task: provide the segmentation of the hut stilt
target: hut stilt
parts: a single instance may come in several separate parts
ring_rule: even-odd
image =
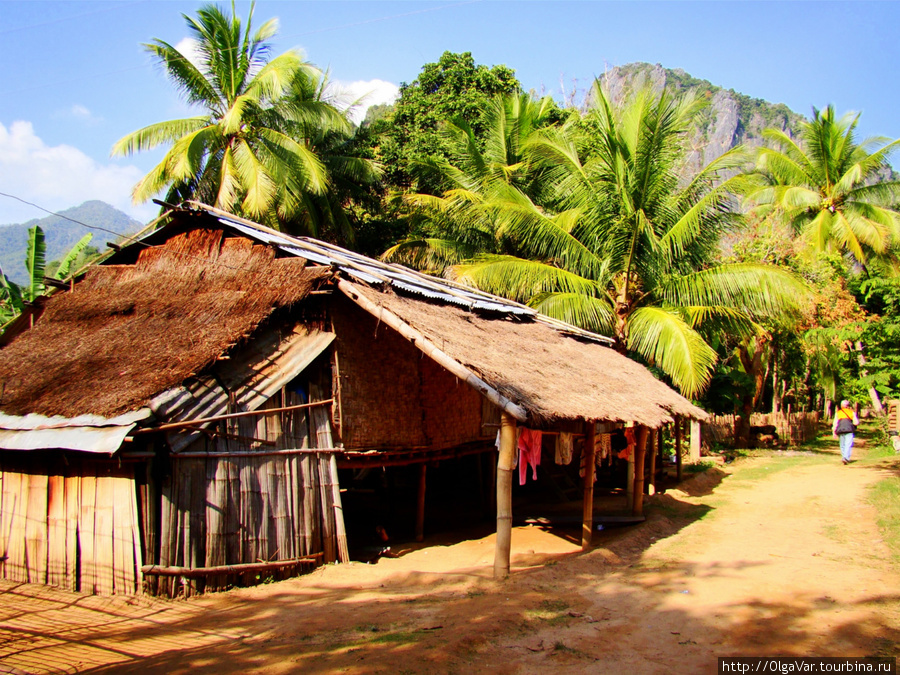
[[[642,425],[638,427],[636,438],[636,445],[634,455],[634,474],[632,512],[634,516],[643,516],[644,464],[649,433],[649,429]]]
[[[595,449],[595,437],[596,425],[593,421],[585,422],[585,438],[584,447],[585,459],[583,509],[582,540],[582,550],[586,551],[590,548],[593,526],[593,500]]]
[[[503,579],[509,575],[510,565],[511,532],[512,516],[512,490],[513,470],[516,448],[516,419],[510,414],[504,411],[501,416],[499,457],[497,467],[497,530],[494,565],[494,577]]]
[[[674,425],[675,429],[675,453],[676,463],[677,481],[680,483],[682,479],[682,450],[683,422],[680,417],[676,417]]]

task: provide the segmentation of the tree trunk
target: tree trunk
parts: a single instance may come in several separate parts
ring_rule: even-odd
[[[877,391],[873,385],[868,388],[869,394],[875,413],[879,416],[884,416],[885,413]],[[860,368],[860,372],[863,377],[867,376],[866,361],[863,351],[863,345],[861,341],[857,341],[855,345],[858,361]]]

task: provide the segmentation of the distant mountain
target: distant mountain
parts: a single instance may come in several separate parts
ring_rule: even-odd
[[[762,130],[769,128],[778,128],[794,136],[799,131],[800,125],[806,118],[781,103],[772,103],[714,85],[708,81],[694,77],[680,69],[667,69],[658,64],[632,63],[609,69],[600,79],[604,80],[613,100],[620,101],[630,90],[648,81],[656,90],[668,86],[678,92],[693,91],[697,96],[707,99],[709,103],[700,114],[691,143],[694,149],[690,161],[695,170],[707,164],[728,150],[742,143],[752,148],[763,145]]]
[[[4,274],[17,283],[27,283],[27,272],[24,265],[27,250],[28,230],[36,225],[43,229],[47,246],[46,263],[59,259],[89,231],[94,234],[91,244],[102,251],[106,250],[106,243],[119,239],[119,235],[131,235],[144,225],[103,201],[93,200],[59,213],[72,220],[53,215],[19,224],[0,226],[0,265]]]

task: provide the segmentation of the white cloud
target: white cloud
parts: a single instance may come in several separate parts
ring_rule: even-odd
[[[334,99],[336,105],[343,110],[348,110],[348,115],[354,123],[359,124],[364,118],[369,107],[380,104],[395,102],[399,95],[399,87],[393,83],[377,79],[366,81],[356,81],[348,83],[333,79],[329,84],[329,93]]]
[[[85,201],[95,199],[105,201],[142,222],[150,220],[159,208],[151,203],[135,207],[131,201],[131,189],[144,173],[135,166],[121,166],[114,163],[100,164],[75,147],[67,145],[48,146],[35,132],[32,123],[25,121],[15,121],[8,128],[0,122],[0,192],[8,193],[52,211],[56,211],[79,205]],[[8,197],[0,196],[0,224],[23,222],[31,219],[45,217],[46,213]]]
[[[86,106],[79,104],[74,104],[67,110],[63,112],[61,116],[71,117],[90,125],[95,125],[103,122],[103,118],[94,115]]]
[[[175,49],[179,52],[196,67],[202,70],[202,56],[199,50],[199,44],[197,40],[186,36],[175,45]]]

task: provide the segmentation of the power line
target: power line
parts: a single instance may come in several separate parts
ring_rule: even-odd
[[[17,196],[0,191],[0,196],[10,198],[43,211],[48,214],[64,219],[89,229],[93,230],[97,230],[108,233],[129,241],[129,245],[133,244],[147,248],[153,248],[150,244],[138,240],[134,238],[138,233],[127,235],[102,227],[88,224],[61,213],[55,212]],[[209,264],[232,270],[250,273],[255,271],[248,268],[232,266],[218,261],[213,261],[208,258],[177,251],[169,251],[170,253],[187,258],[192,258],[203,262]]]
[[[91,11],[65,17],[61,17],[33,24],[8,28],[0,31],[0,36],[19,31],[42,27],[97,14],[133,5],[145,3],[148,0],[135,0],[131,2],[115,2],[106,7],[95,9]]]

